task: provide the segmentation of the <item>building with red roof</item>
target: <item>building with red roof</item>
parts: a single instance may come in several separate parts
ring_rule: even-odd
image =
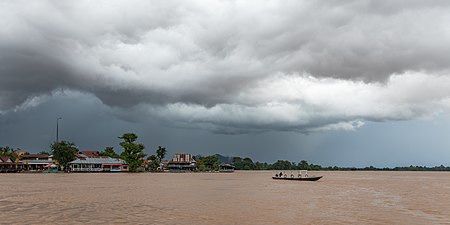
[[[194,171],[196,168],[196,162],[192,154],[175,154],[173,158],[167,164],[168,169],[173,172],[179,172]]]
[[[3,172],[18,172],[22,170],[23,169],[23,165],[22,163],[13,161],[10,156],[1,156],[0,159],[0,173]]]

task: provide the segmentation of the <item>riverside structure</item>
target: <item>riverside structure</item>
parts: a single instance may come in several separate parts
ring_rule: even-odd
[[[124,160],[119,159],[115,159],[108,157],[101,157],[99,158],[91,158],[77,159],[69,163],[69,167],[71,172],[127,172],[128,170],[128,166]]]

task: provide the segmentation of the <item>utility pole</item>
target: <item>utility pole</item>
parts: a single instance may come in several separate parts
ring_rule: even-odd
[[[59,143],[59,120],[63,118],[60,117],[58,118],[57,119],[56,134],[56,142]]]

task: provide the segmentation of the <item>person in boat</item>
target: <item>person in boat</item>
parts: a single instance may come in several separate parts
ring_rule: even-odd
[[[279,177],[282,177],[283,173],[281,171],[279,174]]]

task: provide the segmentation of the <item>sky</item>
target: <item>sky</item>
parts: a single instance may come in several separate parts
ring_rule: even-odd
[[[118,135],[134,131],[151,155],[159,144],[168,148],[169,154],[180,152],[247,156],[259,161],[271,162],[281,159],[297,162],[302,159],[321,165],[360,166],[450,165],[450,72],[450,2],[442,0],[354,1],[231,1],[162,1],[0,1],[0,127],[0,146],[10,146],[32,152],[48,150],[56,135],[56,119],[60,116],[60,138],[73,142],[82,150],[101,150],[111,145],[120,152]]]

